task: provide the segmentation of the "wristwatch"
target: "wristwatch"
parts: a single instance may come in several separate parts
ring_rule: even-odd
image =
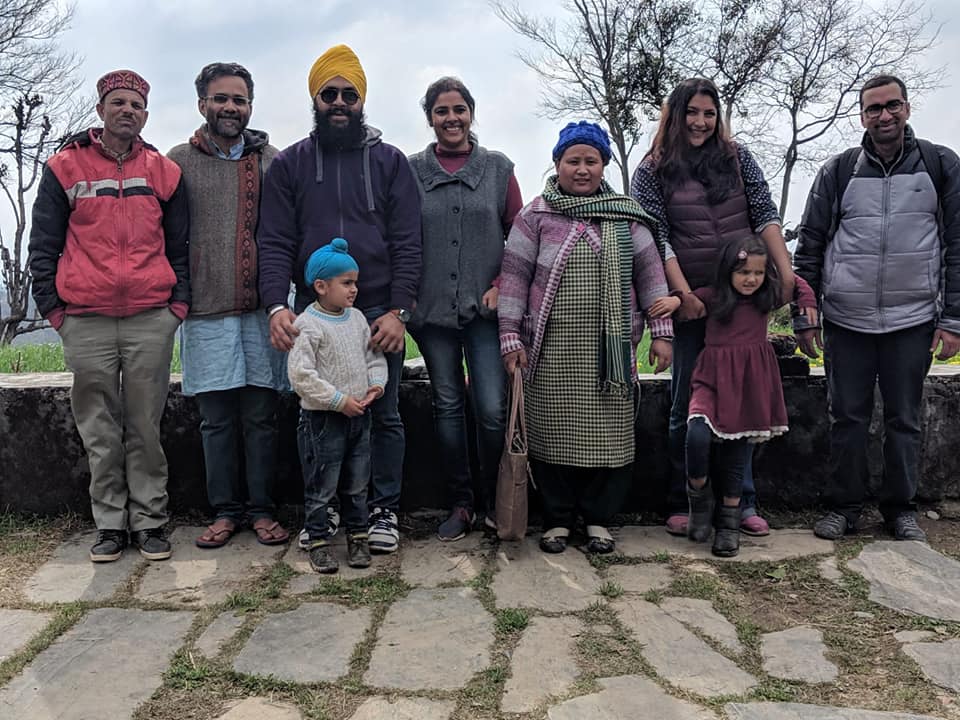
[[[401,323],[405,324],[409,321],[411,317],[411,313],[409,310],[400,308],[391,310],[392,313],[399,319]]]

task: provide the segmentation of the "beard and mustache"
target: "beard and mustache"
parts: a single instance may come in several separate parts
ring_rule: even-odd
[[[355,148],[361,145],[366,135],[366,129],[362,112],[355,112],[347,108],[332,108],[322,113],[312,103],[314,119],[314,133],[322,147],[340,150]],[[335,126],[331,124],[330,119],[338,115],[347,116],[349,120],[346,126]]]

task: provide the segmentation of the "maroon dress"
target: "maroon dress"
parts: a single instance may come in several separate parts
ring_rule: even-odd
[[[710,315],[714,292],[712,288],[700,288],[693,292],[707,307],[705,346],[698,358],[692,375],[688,419],[702,416],[716,436],[723,439],[745,438],[760,443],[788,431],[787,417],[778,363],[773,349],[767,338],[768,314],[760,311],[749,298],[740,299],[727,323],[721,323]],[[802,298],[801,305],[806,307],[814,299],[811,291],[800,288],[798,278],[798,290]],[[804,297],[809,291],[809,299]]]

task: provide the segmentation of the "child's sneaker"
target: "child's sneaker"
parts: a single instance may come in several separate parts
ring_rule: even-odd
[[[360,532],[347,535],[347,563],[350,568],[368,568],[371,564],[371,555],[369,545],[369,537],[367,533]]]
[[[399,533],[398,520],[395,513],[383,508],[374,508],[369,517],[369,544],[372,552],[384,554],[396,552],[399,545]]]
[[[329,507],[327,512],[328,518],[329,537],[334,537],[338,532],[340,524],[340,515],[337,509]],[[298,538],[298,545],[301,550],[308,550],[311,544],[308,530],[304,527],[300,532]]]
[[[325,540],[312,541],[308,549],[310,566],[316,572],[324,574],[336,573],[339,569],[339,565],[331,550],[331,545]]]

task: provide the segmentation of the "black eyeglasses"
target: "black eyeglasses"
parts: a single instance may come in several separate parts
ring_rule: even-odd
[[[250,99],[244,96],[236,95],[230,95],[219,93],[214,95],[204,97],[205,100],[210,101],[220,105],[225,105],[227,102],[232,100],[236,107],[246,107],[251,101]]]
[[[359,101],[360,97],[358,92],[350,88],[339,89],[334,87],[327,87],[320,91],[319,96],[322,102],[326,104],[331,104],[336,101],[338,96],[342,99],[345,104],[350,106],[354,105]]]
[[[898,99],[888,101],[886,104],[876,104],[864,107],[863,112],[866,117],[872,119],[877,119],[882,113],[886,109],[889,114],[894,115],[902,111],[906,102]]]

